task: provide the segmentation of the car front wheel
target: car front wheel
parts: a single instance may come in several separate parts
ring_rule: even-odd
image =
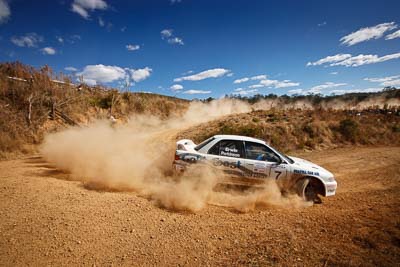
[[[320,203],[322,202],[319,196],[318,195],[318,191],[311,178],[303,178],[296,183],[295,188],[296,193],[304,200],[316,203]]]

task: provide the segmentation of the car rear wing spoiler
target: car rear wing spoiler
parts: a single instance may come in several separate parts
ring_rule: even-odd
[[[191,140],[187,139],[181,139],[183,140],[179,140],[176,144],[177,145],[176,149],[178,150],[182,150],[192,152],[190,151],[195,151],[196,144]]]

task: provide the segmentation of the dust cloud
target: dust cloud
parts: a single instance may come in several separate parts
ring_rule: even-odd
[[[171,210],[184,210],[192,212],[200,211],[208,204],[230,207],[242,212],[247,212],[253,210],[258,206],[279,205],[294,207],[304,206],[305,202],[296,196],[283,197],[275,182],[271,182],[262,190],[251,192],[229,192],[213,191],[221,174],[210,168],[194,168],[187,171],[184,175],[178,179],[172,175],[172,163],[174,156],[176,135],[179,131],[199,123],[208,121],[226,115],[251,111],[252,107],[244,102],[236,100],[222,99],[205,104],[200,102],[193,102],[182,117],[174,117],[166,120],[162,120],[154,116],[142,115],[133,116],[125,125],[113,126],[107,121],[98,121],[86,127],[75,127],[59,132],[47,135],[41,148],[41,153],[45,159],[56,167],[71,173],[72,178],[83,182],[85,188],[97,190],[133,191],[152,200],[158,205]]]

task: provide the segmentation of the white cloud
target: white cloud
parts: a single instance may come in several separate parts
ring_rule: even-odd
[[[83,18],[88,19],[89,17],[89,15],[87,11],[82,7],[81,6],[74,3],[73,3],[71,7],[71,10],[76,13],[83,17]],[[89,84],[92,85],[94,84]]]
[[[182,39],[178,37],[172,37],[174,38],[169,38],[167,42],[171,44],[177,44],[184,45],[184,43]]]
[[[394,59],[400,58],[400,53],[394,53],[396,54],[391,54],[380,57],[376,55],[365,55],[361,54],[357,56],[354,56],[345,60],[338,62],[330,64],[330,66],[335,66],[340,65],[348,67],[355,67],[369,64],[373,64],[382,62]]]
[[[92,85],[94,84],[101,83],[107,83],[123,79],[125,78],[126,74],[125,70],[123,68],[116,66],[108,66],[100,64],[96,65],[89,65],[84,68],[82,72],[81,72],[76,75],[83,76],[84,81]]]
[[[252,80],[263,80],[267,79],[267,76],[265,75],[256,75],[258,76],[254,76],[249,78],[250,77],[246,77],[239,79],[236,80],[232,83],[237,84],[245,82]]]
[[[395,79],[397,80],[393,80],[387,81],[382,83],[383,86],[388,87],[386,86],[395,87],[399,87],[400,85],[400,79]]]
[[[325,21],[321,23],[316,24],[319,26],[317,27],[321,27],[327,25],[327,22]]]
[[[232,83],[237,84],[238,84],[249,81],[250,79],[248,77],[244,77],[246,78],[237,79]]]
[[[108,7],[107,3],[103,0],[74,0],[72,4],[71,5],[71,10],[86,19],[89,19],[89,12],[87,11],[93,11],[97,9],[102,10],[104,10],[108,8]],[[99,22],[100,24],[100,20],[99,18]]]
[[[312,66],[321,65],[326,63],[330,63],[342,61],[346,59],[351,57],[353,55],[349,54],[336,54],[338,55],[330,56],[326,57],[314,62],[309,62],[308,61],[307,66]]]
[[[261,88],[266,86],[262,84],[254,84],[256,85],[251,85],[247,87],[251,89],[257,88]]]
[[[178,91],[183,89],[183,86],[179,84],[175,84],[171,86],[170,89],[174,91]]]
[[[341,90],[337,90],[339,89],[329,91],[328,94],[333,94],[337,95],[349,93],[364,93],[379,92],[383,90],[383,88],[366,88],[362,89],[357,89]]]
[[[269,86],[274,86],[276,88],[280,88],[293,87],[298,86],[301,84],[296,82],[292,82],[289,80],[285,80],[281,81],[275,80],[263,80],[259,82],[261,84]]]
[[[298,94],[302,94],[303,93],[303,89],[291,89],[293,90],[289,90],[288,93],[289,95]]]
[[[253,89],[247,90],[242,88],[238,88],[234,90],[234,94],[245,95],[249,95],[257,93],[258,91],[257,89]]]
[[[389,22],[391,23],[384,23],[380,24],[370,27],[362,28],[357,31],[345,36],[340,39],[341,43],[350,46],[354,45],[361,42],[367,41],[371,39],[378,39],[382,37],[385,32],[395,29],[398,26],[393,22]]]
[[[394,53],[396,54],[391,54],[380,57],[377,55],[365,55],[361,54],[357,56],[353,56],[349,54],[340,54],[333,56],[329,56],[325,58],[319,60],[315,62],[311,62],[307,63],[307,66],[313,65],[313,66],[317,65],[321,65],[326,63],[330,63],[329,66],[340,66],[338,65],[349,67],[356,67],[369,64],[373,64],[382,62],[394,59],[400,58],[400,53]]]
[[[330,72],[331,75],[337,75],[339,73],[337,72]]]
[[[400,30],[398,30],[390,34],[385,37],[385,40],[391,40],[396,38],[400,38]]]
[[[251,80],[263,80],[267,79],[267,76],[265,75],[257,75],[259,76],[254,76],[249,79]]]
[[[74,68],[76,67],[69,66],[64,68],[66,71],[70,71],[74,72],[78,70],[79,69]]]
[[[189,90],[182,92],[185,94],[210,94],[211,92],[212,91],[200,90]]]
[[[292,95],[293,94],[305,95],[312,94],[321,94],[323,90],[330,89],[331,89],[342,86],[347,85],[346,83],[340,83],[326,82],[323,84],[312,87],[309,89],[296,89],[290,90],[289,89],[288,94]]]
[[[103,17],[99,17],[98,20],[99,26],[104,27],[105,25],[105,21],[101,18]]]
[[[313,87],[308,90],[309,93],[320,93],[322,90],[332,88],[343,86],[348,84],[344,83],[341,83],[325,82],[324,84],[318,85]]]
[[[41,49],[42,53],[46,55],[54,55],[56,54],[56,50],[54,48],[50,47],[45,47]]]
[[[162,39],[168,38],[172,36],[173,32],[173,30],[171,29],[165,29],[161,31],[161,35]]]
[[[126,44],[126,49],[129,51],[133,51],[138,50],[140,49],[140,45],[136,45],[128,44],[127,46]]]
[[[108,83],[118,81],[124,81],[128,84],[130,84],[130,80],[137,82],[143,81],[151,75],[152,69],[148,67],[141,69],[135,69],[123,68],[116,66],[108,66],[100,64],[96,65],[89,65],[84,68],[82,72],[76,74],[79,76],[82,76],[84,81],[85,82],[90,85],[94,85],[100,83]]]
[[[76,42],[81,40],[82,39],[80,35],[76,34],[74,35],[70,35],[72,36],[68,37],[67,41],[72,44],[76,43]]]
[[[64,43],[64,39],[62,37],[58,36],[56,38],[59,43],[63,44]]]
[[[292,87],[300,85],[301,84],[296,82],[292,82],[289,80],[285,80],[281,81],[277,80],[264,79],[260,81],[259,84],[251,85],[248,88],[252,89],[265,87],[274,88],[281,88]],[[254,76],[257,77],[262,77],[260,76]]]
[[[165,29],[160,32],[161,33],[161,37],[164,41],[165,38],[169,44],[175,44],[184,45],[183,39],[179,37],[173,35],[173,29]]]
[[[182,73],[182,75],[186,75],[190,74],[194,72],[193,70],[189,70],[189,71]]]
[[[148,67],[146,67],[142,69],[130,69],[131,77],[133,81],[138,82],[142,81],[146,79],[151,75],[152,69]]]
[[[391,86],[392,87],[400,86],[400,75],[396,75],[392,76],[377,78],[365,78],[363,79],[370,82],[379,83],[384,87]]]
[[[14,36],[11,38],[11,42],[20,47],[37,47],[38,43],[43,42],[43,37],[35,33],[29,33],[25,35],[17,37],[18,36]]]
[[[216,69],[212,69],[201,72],[193,75],[176,78],[175,77],[174,82],[180,82],[185,80],[190,81],[196,81],[203,80],[209,78],[215,78],[223,76],[231,72],[229,70],[221,68],[214,68]]]
[[[0,0],[0,24],[7,22],[11,14],[11,9],[10,11],[9,4],[4,0]]]
[[[94,79],[84,78],[83,77],[83,82],[87,84],[88,85],[93,86],[97,84],[99,82]]]
[[[380,83],[393,80],[394,79],[396,79],[400,77],[400,75],[395,75],[393,76],[384,77],[378,78],[364,78],[364,80],[372,82],[378,82]]]

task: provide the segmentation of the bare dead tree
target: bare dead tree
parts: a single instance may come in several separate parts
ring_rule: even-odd
[[[32,92],[28,97],[27,101],[28,103],[28,109],[27,120],[28,126],[31,126],[32,120],[32,108],[34,100],[34,95]]]

